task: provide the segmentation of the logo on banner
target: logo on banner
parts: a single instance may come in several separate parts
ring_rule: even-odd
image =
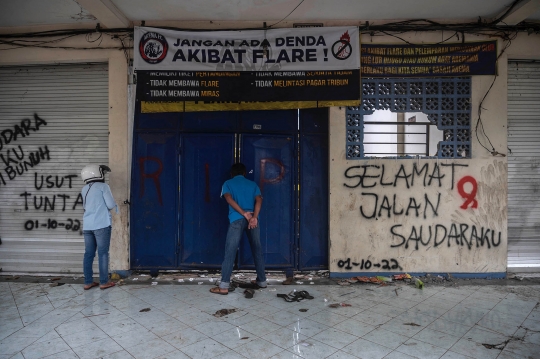
[[[350,43],[350,37],[348,33],[348,31],[346,31],[340,38],[339,40],[335,42],[332,46],[332,53],[334,57],[338,60],[345,60],[349,58],[351,56],[352,52],[352,47]]]
[[[168,44],[165,37],[158,33],[154,32],[146,32],[141,38],[139,45],[139,51],[142,59],[148,63],[152,64],[156,64],[161,62],[166,57],[168,49]]]

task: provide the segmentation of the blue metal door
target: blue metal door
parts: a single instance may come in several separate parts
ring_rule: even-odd
[[[131,231],[132,235],[131,248],[131,268],[174,268],[176,264],[177,232],[177,216],[176,212],[177,200],[177,148],[176,133],[165,133],[159,132],[149,133],[135,132],[131,200]]]
[[[180,191],[182,204],[180,218],[181,247],[179,265],[188,268],[219,268],[223,260],[225,240],[228,227],[228,206],[225,200],[220,197],[222,184],[230,178],[230,168],[234,161],[234,152],[235,138],[234,134],[183,134],[181,142],[181,170]]]
[[[328,269],[328,225],[329,221],[328,210],[328,109],[322,109],[300,110],[300,206],[299,237],[299,270]]]
[[[294,254],[295,242],[294,228],[295,224],[295,205],[296,193],[295,188],[297,170],[295,157],[296,141],[296,136],[272,135],[250,135],[241,135],[240,157],[242,162],[246,165],[247,171],[246,178],[255,181],[260,187],[263,197],[263,203],[260,218],[261,242],[267,268],[280,268],[291,267],[295,265],[295,258]],[[253,260],[250,247],[245,234],[240,246],[238,260],[238,268],[253,268]]]

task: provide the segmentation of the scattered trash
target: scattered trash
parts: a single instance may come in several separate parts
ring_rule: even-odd
[[[301,312],[306,312],[309,310],[307,309],[303,308],[298,310]]]
[[[523,281],[524,279],[525,278],[521,276],[517,276],[517,275],[513,278],[519,281]]]
[[[310,281],[314,279],[311,277],[307,279]]]
[[[345,286],[347,286],[351,284],[349,281],[345,280],[340,280],[336,283],[338,283],[338,285]]]
[[[248,337],[243,337],[239,339],[244,340],[249,339],[249,337]]]
[[[268,291],[275,291],[278,289],[274,288],[269,288]]]
[[[138,281],[139,278],[133,278],[132,281]]]
[[[55,282],[54,283],[50,283],[49,286],[52,287],[61,286],[65,284],[66,283]]]
[[[402,325],[415,326],[421,326],[421,325],[411,322],[409,323],[405,323]]]
[[[150,275],[144,274],[139,274],[140,277],[146,277]]]
[[[196,284],[201,285],[203,284],[203,282],[199,282]]]
[[[121,278],[119,274],[117,273],[112,273],[111,275],[111,279],[114,280],[120,280]]]
[[[302,283],[304,282],[297,281],[296,283],[300,285],[304,284]]]
[[[293,276],[295,277],[293,278],[298,279],[304,279],[305,277],[304,275],[298,274]]]
[[[123,279],[120,279],[116,284],[119,286],[125,285],[125,283]]]
[[[182,279],[178,279],[178,282],[184,282],[184,280]]]
[[[417,345],[417,343],[415,342],[411,342],[413,343],[403,343],[403,345],[412,346]]]
[[[392,278],[383,276],[376,276],[376,278],[382,282],[392,282]]]
[[[328,307],[333,308],[346,307],[350,307],[351,305],[352,304],[344,303],[334,303],[329,305],[328,306]]]
[[[209,278],[209,281],[212,282],[214,281],[214,278]]]
[[[324,297],[324,302],[328,302],[329,301],[325,298]]]
[[[200,274],[199,277],[205,278],[208,277],[204,274]]]
[[[313,344],[306,342],[301,341],[299,342],[298,343],[298,344],[303,346],[305,347],[309,347],[313,345]]]
[[[394,289],[394,290],[396,294],[397,297],[398,295],[397,288]]]
[[[423,289],[424,288],[424,284],[420,279],[416,278],[414,278],[416,287],[419,289]]]
[[[152,309],[150,308],[144,308],[139,311],[140,312],[148,312]]]
[[[193,281],[195,279],[193,278],[189,278],[189,281]]]
[[[314,282],[310,282],[311,285],[316,284]]]
[[[158,285],[158,282],[152,282],[151,285],[153,286]]]
[[[61,277],[56,277],[49,280],[53,281],[61,280]]]
[[[397,274],[392,276],[393,279],[395,280],[399,280],[412,279],[412,278],[409,274],[405,273],[406,274]]]
[[[366,283],[381,284],[385,283],[384,281],[376,277],[367,277],[363,276],[365,277],[355,277],[361,282]]]
[[[350,283],[353,284],[358,282],[358,279],[354,277],[351,278],[346,280]]]
[[[221,309],[217,311],[216,312],[216,313],[212,315],[219,318],[235,312],[238,310],[236,309]]]
[[[6,277],[5,280],[16,280],[20,278],[19,276],[14,276],[16,277]]]
[[[252,289],[245,289],[243,293],[244,293],[244,297],[247,299],[252,299],[254,295],[255,291]]]

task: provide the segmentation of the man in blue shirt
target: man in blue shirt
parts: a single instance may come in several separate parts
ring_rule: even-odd
[[[264,259],[260,239],[260,229],[258,225],[258,216],[260,212],[263,199],[259,188],[256,183],[245,178],[246,168],[244,164],[240,163],[235,163],[231,169],[231,179],[225,182],[222,188],[222,195],[229,205],[229,226],[226,239],[224,260],[222,266],[222,275],[219,287],[215,287],[210,290],[212,293],[224,295],[228,294],[230,282],[230,277],[232,272],[237,250],[244,231],[246,232],[250,245],[255,265],[257,276],[256,280],[252,281],[255,286],[255,284],[260,288],[264,288],[267,286],[266,281]]]

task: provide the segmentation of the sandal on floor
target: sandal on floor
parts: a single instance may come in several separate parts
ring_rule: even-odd
[[[100,289],[103,290],[113,287],[116,285],[114,282],[110,282],[103,285],[100,285]]]
[[[291,285],[293,283],[294,279],[293,277],[287,277],[285,281],[282,282],[283,285]]]
[[[214,287],[210,289],[210,292],[216,294],[223,295],[227,295],[229,290],[228,291],[228,288],[226,292],[223,292],[221,288],[217,287]]]
[[[314,297],[310,295],[307,291],[301,291],[297,293],[299,294],[297,295],[299,295],[306,299],[314,299]]]
[[[87,285],[86,284],[83,288],[85,289],[83,290],[88,290],[99,285],[99,283],[95,282],[92,283]]]
[[[245,298],[250,299],[252,299],[254,295],[254,293],[255,293],[253,289],[247,289],[243,292],[245,297]]]

